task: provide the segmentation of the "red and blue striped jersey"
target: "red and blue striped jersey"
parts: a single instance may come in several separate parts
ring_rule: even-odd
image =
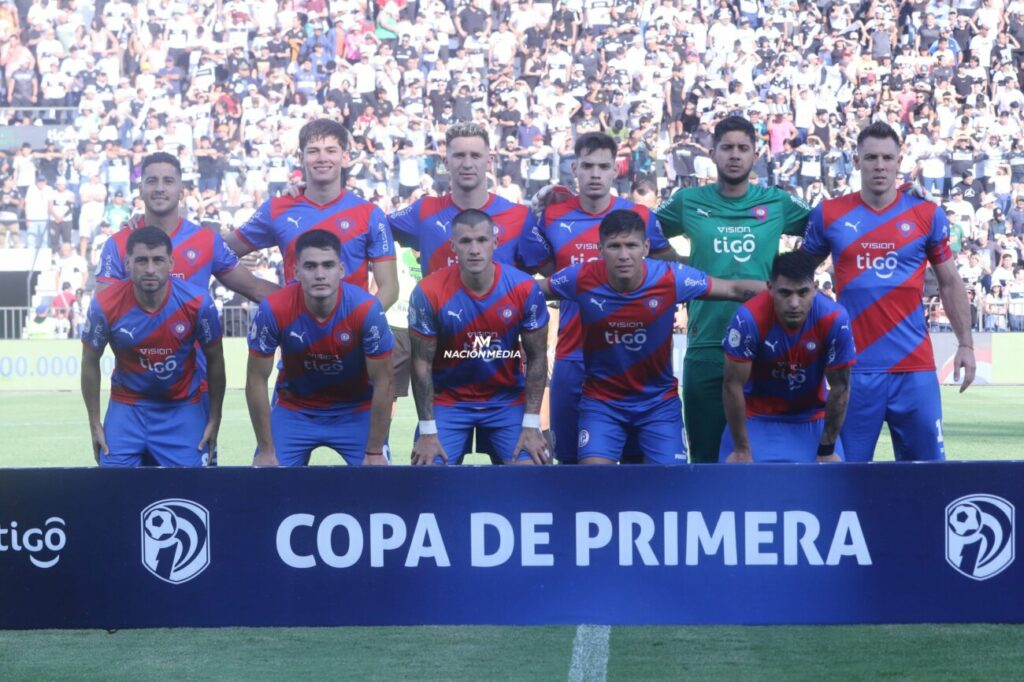
[[[462,209],[455,204],[450,194],[439,197],[424,197],[389,216],[390,225],[399,243],[420,253],[421,270],[424,276],[457,263],[457,258],[451,246],[451,221]],[[481,210],[491,217],[494,222],[498,244],[493,261],[517,267],[516,255],[520,238],[532,229],[534,222],[532,214],[526,206],[513,203],[492,193]]]
[[[409,314],[409,331],[419,336],[438,339],[432,369],[436,405],[453,405],[467,403],[478,407],[522,404],[525,399],[525,380],[519,334],[543,329],[549,321],[543,294],[538,285],[529,275],[510,266],[496,263],[494,282],[490,290],[480,297],[464,288],[457,265],[450,266],[425,277],[415,288],[410,299]]]
[[[857,193],[822,202],[811,212],[803,248],[818,256],[832,255],[839,302],[849,311],[858,352],[855,372],[888,372],[935,371],[934,358],[922,307],[925,270],[928,263],[936,265],[952,258],[949,242],[949,223],[943,210],[931,202],[906,195],[901,192],[890,206],[877,212],[865,204]]]
[[[676,304],[705,295],[711,291],[711,281],[704,272],[679,264],[646,258],[644,277],[640,286],[630,292],[619,292],[609,285],[606,262],[602,260],[573,265],[552,275],[548,282],[555,295],[578,304],[582,330],[582,344],[585,373],[583,395],[605,402],[627,407],[660,402],[678,390],[672,368],[673,324]]]
[[[231,271],[238,265],[238,259],[234,252],[226,246],[220,234],[213,230],[201,227],[189,221],[181,219],[178,226],[170,236],[173,248],[173,262],[172,278],[184,280],[205,289],[209,287],[211,276],[218,276]],[[99,282],[110,283],[130,278],[125,263],[128,241],[133,229],[121,229],[104,243],[96,276]]]
[[[536,271],[551,261],[557,271],[575,264],[600,260],[599,245],[599,224],[606,215],[615,210],[633,210],[644,220],[652,254],[668,249],[669,245],[653,212],[622,198],[613,197],[607,209],[599,214],[589,214],[581,208],[578,197],[573,197],[565,201],[551,205],[546,209],[542,222],[521,238],[519,254],[521,262],[527,270]],[[579,321],[579,311],[572,301],[563,301],[559,308],[559,330],[556,352],[556,358],[582,360],[582,333]]]
[[[221,342],[222,330],[217,311],[206,289],[170,277],[166,301],[155,311],[149,312],[139,307],[131,280],[118,281],[97,294],[90,306],[82,333],[83,343],[101,351],[109,344],[114,352],[115,364],[111,380],[111,399],[122,403],[156,406],[199,399],[201,376],[197,369],[197,345],[206,348]]]
[[[335,234],[341,242],[341,260],[345,274],[344,281],[364,289],[368,287],[368,263],[395,259],[393,238],[386,217],[378,207],[354,194],[343,191],[336,199],[324,205],[315,204],[304,196],[295,197],[283,196],[272,198],[259,207],[246,224],[237,230],[236,234],[249,245],[259,249],[279,246],[284,260],[285,281],[295,281],[296,262],[295,242],[300,235],[312,229],[322,229]]]
[[[825,371],[854,365],[856,353],[849,315],[843,307],[819,291],[815,296],[807,318],[800,328],[792,331],[778,322],[772,292],[764,291],[740,307],[729,325],[722,343],[726,355],[737,362],[752,363],[750,379],[744,388],[747,416],[760,415],[793,422],[806,422],[824,418],[824,408],[827,397]]]
[[[276,385],[277,403],[294,410],[343,411],[369,409],[373,388],[366,367],[366,360],[390,357],[395,342],[379,300],[354,285],[342,283],[336,306],[323,322],[308,310],[300,283],[293,283],[275,292],[262,301],[250,327],[248,341],[250,355],[271,358],[280,347],[281,359]]]

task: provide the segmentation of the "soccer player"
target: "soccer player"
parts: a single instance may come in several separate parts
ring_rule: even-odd
[[[686,236],[691,242],[690,265],[717,278],[766,280],[782,235],[800,235],[804,233],[810,209],[804,201],[777,188],[752,185],[748,180],[757,154],[755,129],[749,121],[739,116],[728,116],[714,127],[712,157],[717,169],[717,183],[679,190],[656,213],[666,237]],[[688,305],[688,334],[683,373],[683,400],[692,460],[696,463],[717,462],[721,440],[726,424],[722,395],[724,356],[721,343],[726,328],[738,306],[735,302],[695,300]]]
[[[800,250],[779,255],[774,260],[767,290],[739,307],[722,342],[726,355],[723,384],[723,398],[728,426],[722,437],[720,461],[734,462],[769,461],[813,462],[840,461],[843,449],[838,437],[846,414],[850,383],[850,368],[856,355],[849,317],[844,308],[815,288],[815,258]]]
[[[81,388],[89,420],[96,463],[104,467],[124,467],[155,463],[160,466],[204,466],[216,444],[226,383],[219,317],[206,289],[170,276],[174,269],[172,240],[159,227],[147,226],[132,230],[126,245],[129,280],[116,282],[97,294],[91,303],[84,326]],[[111,396],[105,420],[100,419],[100,360],[107,344],[112,347],[115,358]],[[197,343],[206,357],[209,392],[208,403],[200,400],[200,375],[197,369]]]
[[[458,464],[467,451],[474,429],[488,435],[495,454],[506,464],[547,464],[551,457],[540,429],[539,413],[547,374],[546,354],[548,313],[538,284],[527,274],[492,259],[498,246],[492,218],[480,209],[466,209],[452,219],[452,249],[458,262],[423,278],[414,290],[410,300],[409,324],[412,353],[412,388],[420,421],[412,455],[412,464]],[[522,350],[526,351],[526,375],[524,380]]]
[[[305,182],[303,193],[298,196],[283,195],[269,200],[260,206],[247,223],[226,238],[226,244],[241,257],[256,249],[279,246],[284,260],[285,281],[296,280],[297,258],[295,249],[297,237],[312,229],[328,230],[337,236],[342,246],[341,262],[346,282],[366,289],[368,285],[368,264],[372,263],[373,275],[377,288],[377,297],[386,311],[398,298],[397,274],[391,229],[382,211],[373,204],[343,190],[341,183],[341,172],[348,132],[340,123],[327,119],[318,119],[305,124],[298,134]]]
[[[179,215],[182,193],[182,172],[179,159],[165,152],[157,152],[144,157],[141,168],[140,193],[145,209],[140,225],[157,227],[168,235],[173,245],[173,278],[186,280],[206,290],[213,275],[228,288],[258,302],[278,288],[275,284],[256,278],[246,267],[239,267],[238,258],[225,244],[219,233],[205,229]],[[126,261],[127,242],[137,226],[130,226],[115,233],[104,243],[97,272],[97,292],[118,281],[129,279]]]
[[[617,173],[616,158],[619,144],[606,133],[591,132],[578,136],[574,149],[576,158],[573,167],[580,193],[547,205],[539,225],[522,236],[519,247],[520,259],[526,270],[548,276],[571,265],[600,259],[598,231],[601,220],[614,210],[631,210],[643,221],[654,256],[673,260],[675,256],[653,214],[647,208],[610,194]],[[564,465],[577,462],[577,431],[584,372],[581,330],[578,309],[574,302],[567,300],[559,304],[559,327],[554,366],[551,379],[550,408],[555,457]]]
[[[313,449],[323,445],[335,449],[349,465],[385,465],[390,463],[385,442],[390,422],[393,371],[391,361],[393,338],[379,301],[359,287],[343,282],[342,245],[335,233],[318,229],[305,232],[295,240],[296,280],[262,302],[250,328],[246,398],[257,441],[255,465],[306,466]],[[268,400],[267,384],[278,347],[282,352],[273,408]]]
[[[954,360],[954,380],[964,375],[961,392],[973,382],[976,367],[970,324],[969,304],[949,246],[949,223],[943,210],[929,201],[913,197],[897,189],[896,180],[901,160],[899,135],[885,123],[875,123],[860,131],[854,162],[862,176],[861,192],[822,202],[811,215],[803,247],[821,263],[830,253],[834,264],[838,302],[848,310],[858,353],[856,366],[852,370],[849,414],[841,433],[847,461],[871,461],[883,421],[889,424],[896,460],[940,460],[945,458],[941,420],[941,404],[933,354],[922,305],[925,268],[930,262],[938,281],[940,298],[959,344]]]
[[[686,449],[678,388],[671,364],[673,323],[676,304],[696,298],[746,300],[765,289],[764,281],[716,279],[685,265],[647,258],[650,250],[646,224],[634,210],[615,210],[603,218],[599,227],[599,250],[603,260],[577,263],[555,273],[541,285],[546,294],[578,303],[585,373],[577,439],[579,464],[611,464],[620,461],[628,435],[633,432],[648,463],[686,463]]]
[[[452,125],[445,131],[446,149],[445,161],[452,177],[451,193],[436,197],[423,197],[407,207],[391,214],[388,219],[397,240],[403,245],[419,252],[423,276],[455,264],[456,258],[452,245],[452,219],[463,209],[478,209],[490,216],[494,224],[498,245],[493,256],[496,262],[516,266],[518,240],[532,228],[534,218],[526,206],[516,204],[488,191],[487,176],[490,165],[489,135],[485,127],[473,122],[460,122]]]

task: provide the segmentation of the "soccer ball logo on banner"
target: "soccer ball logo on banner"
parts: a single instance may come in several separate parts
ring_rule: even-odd
[[[142,548],[142,564],[157,578],[173,584],[184,583],[198,576],[210,563],[209,513],[205,507],[189,500],[179,499],[166,499],[151,504],[141,512]]]
[[[946,506],[946,560],[953,568],[965,576],[979,581],[994,577],[1010,565],[1014,561],[1015,510],[1012,504],[1003,498],[986,494],[977,494],[961,497]]]

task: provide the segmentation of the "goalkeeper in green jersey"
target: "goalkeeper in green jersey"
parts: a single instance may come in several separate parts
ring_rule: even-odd
[[[685,236],[692,242],[689,265],[717,278],[767,280],[783,234],[803,236],[811,208],[800,199],[778,188],[750,185],[749,176],[756,156],[755,131],[750,121],[738,116],[729,116],[714,127],[712,156],[717,169],[717,183],[678,191],[655,212],[666,237]],[[727,327],[739,304],[735,302],[694,300],[688,304],[688,338],[683,370],[684,421],[689,439],[691,463],[717,462],[721,439],[726,425],[722,394],[724,356],[721,344]]]

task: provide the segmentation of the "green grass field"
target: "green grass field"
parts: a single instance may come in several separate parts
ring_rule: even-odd
[[[609,629],[561,627],[512,628],[476,627],[199,629],[102,631],[0,631],[0,680],[129,680],[165,676],[183,679],[346,679],[503,680],[596,679],[635,680],[686,679],[819,680],[828,674],[839,679],[888,679],[1011,680],[1024,678],[1024,626],[983,624],[796,627],[619,627]],[[84,411],[77,393],[0,393],[0,430],[6,443],[0,462],[5,467],[91,466],[92,462]],[[1021,387],[976,387],[961,395],[943,388],[946,448],[951,460],[1019,459],[1024,392]],[[249,465],[254,443],[241,391],[229,392],[220,442],[221,465]],[[391,437],[396,463],[408,463],[414,417],[410,400],[401,402]],[[330,451],[317,451],[314,464],[336,464],[341,460]],[[893,458],[884,433],[876,459],[884,461]]]

